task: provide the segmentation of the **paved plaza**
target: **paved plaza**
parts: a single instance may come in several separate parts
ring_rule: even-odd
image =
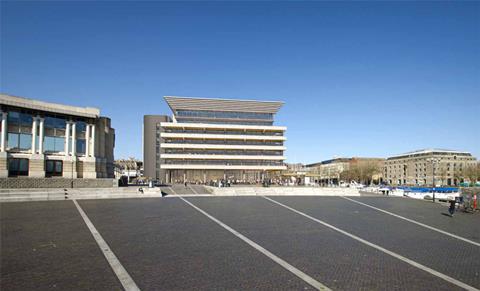
[[[229,197],[192,197],[168,196],[164,198],[119,199],[1,203],[1,290],[118,290],[122,288],[148,290],[247,290],[252,289],[319,290],[480,290],[480,215],[457,212],[453,218],[446,216],[447,208],[441,204],[403,198],[379,197],[262,196]]]

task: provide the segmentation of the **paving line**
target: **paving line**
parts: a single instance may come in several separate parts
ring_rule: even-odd
[[[140,290],[136,284],[123,266],[108,245],[101,235],[97,230],[86,214],[75,199],[72,200],[80,214],[90,231],[102,252],[105,257],[125,290],[129,291],[133,291]]]
[[[191,185],[188,185],[188,186],[194,193],[195,194],[200,194],[198,192],[191,187]]]
[[[352,234],[334,226],[300,211],[279,202],[267,197],[261,196],[265,199],[307,218],[323,225],[345,235],[362,243],[394,257],[411,265],[422,270],[442,279],[448,282],[458,286],[466,290],[475,291],[480,291],[480,290],[476,288],[435,270],[414,261],[394,252],[388,250],[380,246],[370,242]]]
[[[178,195],[173,189],[172,187],[168,187],[172,192],[174,195]]]
[[[178,196],[181,199],[186,203],[210,219],[242,240],[278,264],[298,277],[310,285],[318,290],[332,290],[328,288],[328,287],[309,276],[272,253],[240,233],[219,220],[208,213],[182,197]]]
[[[376,207],[347,197],[340,197],[342,198],[361,205],[371,208],[376,210],[390,215],[404,220],[418,225],[426,228],[443,234],[474,245],[480,247],[480,243],[476,242],[460,236],[450,233],[434,227],[428,225],[396,214]]]

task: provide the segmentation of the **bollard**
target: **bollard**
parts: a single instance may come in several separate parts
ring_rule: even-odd
[[[476,193],[473,197],[473,209],[476,210],[477,208],[477,195]]]

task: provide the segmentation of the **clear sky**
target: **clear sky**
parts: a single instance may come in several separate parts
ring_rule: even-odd
[[[337,156],[386,156],[423,148],[435,147],[470,151],[480,158],[480,2],[178,2],[35,2],[5,2],[1,1],[1,92],[21,96],[73,105],[99,107],[103,115],[111,117],[116,133],[115,158],[132,157],[142,158],[142,122],[144,114],[171,114],[163,99],[164,95],[273,100],[282,100],[286,103],[277,116],[277,124],[287,126],[287,161],[310,163]]]

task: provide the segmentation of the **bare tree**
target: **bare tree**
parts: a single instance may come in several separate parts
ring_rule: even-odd
[[[475,165],[468,165],[464,168],[463,172],[463,176],[465,180],[468,180],[471,184],[475,184],[478,181],[480,181],[480,166],[478,163]]]

